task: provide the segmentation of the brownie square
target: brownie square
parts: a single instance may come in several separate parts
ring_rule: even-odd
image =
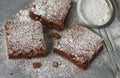
[[[39,19],[42,23],[43,24],[48,27],[51,28],[58,30],[60,30],[64,28],[64,22],[67,15],[72,4],[72,0],[34,0],[34,1],[31,8],[30,9],[30,16],[33,20],[37,20],[38,21]]]
[[[96,34],[92,32],[92,31],[87,28],[82,26],[79,24],[73,24],[71,27],[65,30],[60,33],[62,37],[59,39],[55,40],[54,47],[54,52],[61,56],[66,58],[72,62],[79,67],[83,69],[87,69],[87,68],[94,58],[99,54],[103,47],[103,39]]]
[[[45,44],[43,31],[42,26],[40,22],[36,22],[30,21],[32,22],[25,22],[15,21],[13,22],[6,22],[5,27],[6,35],[6,39],[8,51],[8,54],[9,58],[27,58],[38,57],[42,57],[46,55],[46,48]]]

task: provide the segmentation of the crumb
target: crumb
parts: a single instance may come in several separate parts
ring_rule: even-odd
[[[34,62],[33,64],[33,68],[40,68],[42,66],[41,62]]]
[[[53,67],[58,68],[59,64],[58,62],[53,62],[52,66],[53,64]]]
[[[61,38],[61,35],[59,33],[55,32],[51,32],[51,34],[50,34],[52,38],[59,39]]]

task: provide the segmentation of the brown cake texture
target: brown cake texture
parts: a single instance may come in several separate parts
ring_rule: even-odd
[[[51,28],[58,30],[60,30],[64,28],[64,22],[67,15],[69,11],[71,6],[72,6],[72,0],[34,0],[34,1],[31,8],[30,9],[30,16],[32,19],[38,21],[39,19],[42,23],[43,24],[48,27]]]
[[[34,62],[33,64],[33,68],[40,68],[42,66],[41,62]]]
[[[24,22],[16,21],[12,21],[10,22],[6,22],[5,27],[6,35],[6,39],[8,51],[8,54],[9,58],[27,58],[38,57],[42,57],[46,55],[46,48],[44,38],[43,30],[42,26],[40,22]]]
[[[50,34],[52,38],[59,39],[61,38],[60,34],[56,32],[52,31]]]
[[[87,28],[82,26],[81,25],[77,23],[78,24],[73,24],[72,26],[65,30],[60,33],[62,37],[59,39],[55,40],[54,47],[54,52],[63,57],[66,58],[73,63],[79,67],[83,69],[87,69],[89,65],[93,60],[101,51],[103,47],[103,39],[93,32]]]
[[[53,62],[52,66],[56,68],[60,67],[59,66],[59,63],[57,62]]]

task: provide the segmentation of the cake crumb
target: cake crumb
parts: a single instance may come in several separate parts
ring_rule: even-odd
[[[51,32],[51,34],[50,34],[52,38],[59,39],[61,38],[61,35],[59,33],[55,32]]]
[[[53,62],[52,66],[53,64],[53,67],[58,68],[59,64],[58,62]]]
[[[42,66],[41,62],[34,62],[33,64],[33,68],[40,68]]]

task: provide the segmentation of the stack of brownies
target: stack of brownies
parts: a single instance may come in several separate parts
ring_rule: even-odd
[[[72,5],[72,0],[34,0],[32,4],[29,9],[29,16],[31,20],[32,21],[9,21],[5,23],[6,39],[7,43],[8,53],[9,58],[23,58],[42,57],[47,56],[46,53],[46,49],[45,40],[44,36],[43,27],[46,26],[47,28],[54,29],[59,31],[59,36],[61,36],[57,39],[53,39],[55,40],[53,47],[54,47],[54,53],[55,53],[67,59],[72,62],[76,65],[81,68],[86,69],[92,60],[99,54],[103,47],[103,39],[93,32],[87,28],[77,23],[75,23],[71,26],[64,30],[63,31],[65,19],[67,16],[70,9]]]

